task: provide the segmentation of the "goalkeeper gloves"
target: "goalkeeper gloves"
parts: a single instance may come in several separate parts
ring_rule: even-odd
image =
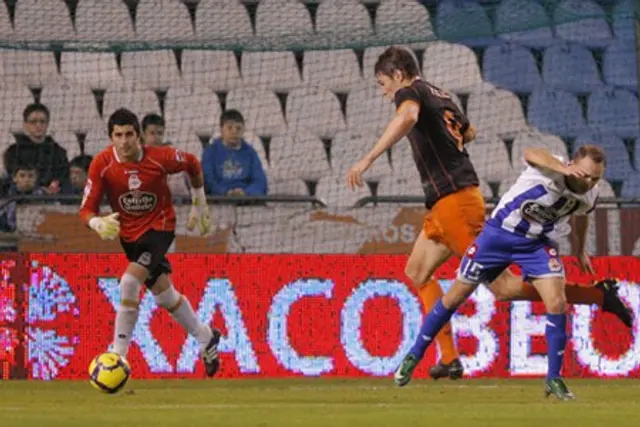
[[[112,240],[119,236],[120,230],[120,224],[118,220],[119,213],[114,213],[103,217],[99,216],[95,216],[89,220],[88,226],[96,231],[100,236],[104,240]]]
[[[206,235],[211,230],[211,219],[204,191],[204,187],[198,188],[191,188],[192,200],[192,205],[187,224],[187,230],[190,231],[197,229],[198,233],[202,236]]]

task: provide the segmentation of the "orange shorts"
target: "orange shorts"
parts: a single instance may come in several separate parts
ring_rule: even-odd
[[[436,241],[445,245],[457,256],[462,256],[481,231],[484,225],[486,210],[483,196],[479,188],[475,186],[470,186],[446,196],[436,202],[432,208],[425,216],[423,222],[423,228],[426,238]]]

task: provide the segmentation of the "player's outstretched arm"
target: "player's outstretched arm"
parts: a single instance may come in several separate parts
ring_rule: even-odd
[[[363,184],[362,174],[367,170],[376,159],[398,142],[409,133],[418,120],[420,109],[419,104],[411,99],[402,103],[397,109],[394,118],[390,121],[382,135],[371,150],[357,163],[349,170],[347,177],[347,183],[351,189],[356,186],[361,187]]]
[[[586,249],[586,242],[589,223],[589,219],[588,215],[575,215],[574,217],[573,226],[576,237],[576,250],[579,263],[582,270],[587,273],[594,274],[594,270],[591,263],[589,256]]]

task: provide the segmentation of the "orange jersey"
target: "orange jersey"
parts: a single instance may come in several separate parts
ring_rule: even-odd
[[[84,223],[88,224],[89,219],[99,213],[99,206],[105,193],[113,211],[118,212],[121,225],[120,237],[127,242],[135,241],[147,231],[151,229],[159,231],[174,231],[176,222],[171,195],[167,182],[167,175],[186,171],[191,177],[201,174],[201,164],[193,154],[182,152],[169,146],[143,146],[136,162],[121,162],[113,146],[109,146],[95,157],[90,165],[82,203],[79,213]]]

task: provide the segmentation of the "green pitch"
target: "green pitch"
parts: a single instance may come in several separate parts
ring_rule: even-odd
[[[578,399],[573,402],[558,402],[542,398],[542,380],[487,380],[439,381],[416,380],[404,388],[396,388],[390,379],[372,380],[298,379],[292,380],[215,380],[209,381],[175,380],[131,381],[123,393],[115,395],[100,394],[86,383],[62,381],[46,383],[36,382],[0,381],[0,425],[4,427],[26,427],[33,426],[60,427],[201,426],[213,427],[232,426],[278,427],[289,426],[370,427],[375,426],[396,427],[425,426],[452,427],[545,426],[592,426],[637,426],[640,413],[640,380],[572,380],[568,382]]]

